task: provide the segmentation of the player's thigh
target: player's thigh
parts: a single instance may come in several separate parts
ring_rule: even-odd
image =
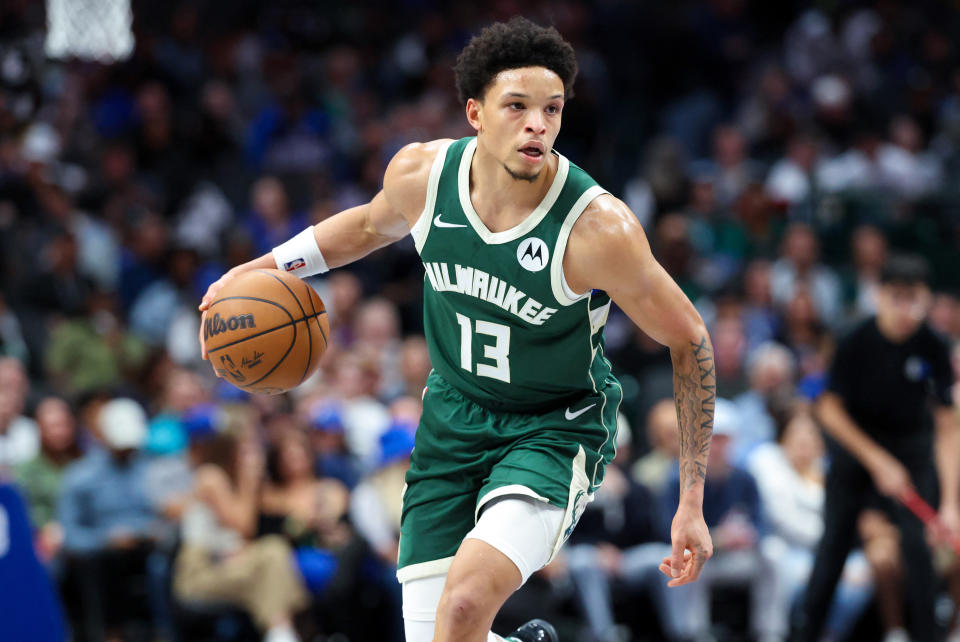
[[[558,507],[523,496],[509,496],[496,499],[484,506],[477,524],[468,534],[454,561],[454,567],[464,571],[453,578],[458,582],[466,573],[489,564],[497,573],[502,584],[515,585],[513,591],[528,579],[532,574],[550,562],[556,552],[558,539],[562,537],[563,524],[566,511]],[[482,541],[500,554],[494,556],[484,547],[477,547],[472,540]],[[510,563],[505,565],[503,557]]]
[[[493,468],[478,496],[476,512],[482,515],[488,506],[494,506],[505,497],[522,497],[528,499],[531,505],[549,508],[551,515],[558,515],[559,525],[552,534],[550,555],[544,564],[554,557],[573,530],[587,504],[593,499],[593,473],[603,466],[600,455],[589,447],[563,436],[544,435],[525,441],[509,451]]]
[[[444,573],[448,570],[464,536],[474,527],[476,499],[485,479],[503,451],[484,437],[491,433],[489,414],[465,399],[438,377],[431,375],[428,394],[424,398],[423,414],[418,428],[403,498],[398,578],[402,581]]]
[[[474,509],[476,498],[476,489],[459,489],[455,480],[438,478],[418,481],[409,484],[404,491],[397,575],[400,582],[443,574],[448,571],[464,537],[474,526]]]

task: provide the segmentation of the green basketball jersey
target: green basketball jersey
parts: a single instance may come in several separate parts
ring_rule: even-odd
[[[553,182],[540,205],[516,227],[500,232],[490,232],[476,213],[469,196],[470,165],[478,142],[474,137],[454,141],[441,150],[431,170],[424,212],[411,231],[425,268],[424,307],[425,333],[434,370],[466,397],[494,411],[533,412],[553,408],[605,385],[612,372],[603,352],[603,329],[610,306],[610,298],[600,290],[579,295],[571,291],[562,274],[562,260],[571,228],[590,202],[605,191],[587,174],[558,153],[558,167]]]

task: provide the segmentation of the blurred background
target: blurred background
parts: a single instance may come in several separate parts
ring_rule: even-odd
[[[373,198],[391,156],[408,142],[472,135],[455,94],[452,66],[459,51],[485,24],[520,14],[557,28],[576,48],[580,71],[556,147],[627,203],[644,226],[656,256],[705,317],[714,341],[719,391],[717,465],[747,472],[752,490],[733,502],[721,548],[756,557],[751,571],[711,595],[704,614],[719,639],[750,639],[759,613],[786,618],[803,588],[820,521],[822,440],[805,403],[819,393],[837,335],[872,312],[880,267],[890,251],[920,252],[934,268],[931,324],[960,347],[960,13],[954,2],[843,0],[816,3],[737,0],[446,3],[420,0],[386,2],[67,0],[3,0],[0,20],[0,477],[15,484],[30,516],[29,540],[49,578],[66,635],[78,640],[259,640],[273,617],[211,594],[190,579],[192,544],[206,541],[212,565],[264,542],[295,571],[279,619],[291,618],[302,640],[401,640],[399,588],[393,578],[402,485],[430,363],[422,333],[422,268],[410,238],[312,282],[329,309],[334,336],[319,375],[283,397],[251,397],[214,377],[199,355],[197,305],[207,286],[228,268],[262,254],[312,223]],[[670,473],[678,450],[669,354],[614,310],[606,330],[607,351],[626,390],[615,469],[559,560],[533,578],[504,608],[497,625],[505,631],[535,615],[554,619],[564,640],[653,640],[671,636],[669,600],[637,557],[656,554],[669,534]],[[831,627],[833,639],[879,639],[897,627],[877,600],[897,597],[901,567],[884,526],[865,524],[862,550],[843,578],[849,593]],[[209,524],[195,534],[198,467],[218,467],[255,519],[213,547]],[[957,582],[952,558],[942,553],[943,591],[937,614],[951,628]],[[770,480],[805,479],[804,498],[786,498]],[[770,550],[791,561],[791,573],[772,570]],[[757,599],[771,583],[783,588],[775,605]]]

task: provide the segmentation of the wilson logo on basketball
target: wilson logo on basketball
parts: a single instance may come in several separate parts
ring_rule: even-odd
[[[217,313],[211,318],[206,319],[204,326],[204,339],[213,337],[224,332],[240,329],[252,328],[256,328],[255,322],[253,314],[245,314],[237,315],[224,319]]]

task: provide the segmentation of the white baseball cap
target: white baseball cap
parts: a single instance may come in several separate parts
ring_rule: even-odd
[[[108,447],[115,450],[138,449],[144,444],[147,436],[147,417],[142,407],[134,400],[127,398],[118,398],[106,403],[100,412],[99,421],[102,436]]]

